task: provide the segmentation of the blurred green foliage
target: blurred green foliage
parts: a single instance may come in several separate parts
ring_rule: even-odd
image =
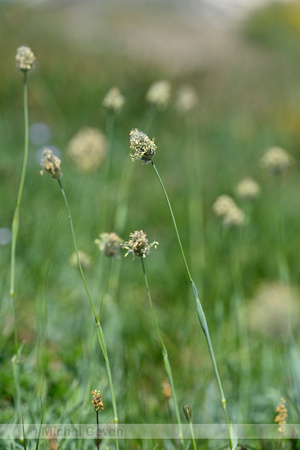
[[[284,254],[288,264],[290,283],[299,288],[300,275],[299,254],[300,183],[299,178],[300,63],[299,57],[300,4],[275,5],[255,12],[236,38],[239,43],[235,54],[189,72],[175,75],[165,67],[126,58],[112,49],[113,38],[99,33],[90,45],[72,42],[62,24],[67,23],[71,7],[50,4],[29,9],[24,4],[0,5],[0,40],[5,43],[2,49],[0,81],[0,206],[0,227],[10,228],[17,193],[23,154],[22,76],[15,67],[14,58],[17,47],[24,44],[32,48],[37,58],[36,69],[29,74],[29,123],[44,122],[50,126],[53,134],[50,144],[59,148],[62,156],[63,185],[68,196],[79,247],[92,256],[92,265],[85,273],[94,298],[99,303],[110,272],[114,277],[120,268],[120,283],[106,294],[101,318],[107,341],[121,423],[169,423],[168,408],[161,392],[161,383],[165,378],[160,348],[151,319],[140,263],[128,256],[126,260],[113,261],[111,269],[94,244],[100,232],[112,231],[122,171],[129,159],[129,130],[140,125],[147,110],[145,95],[150,85],[160,79],[170,79],[174,93],[184,82],[193,85],[199,94],[200,106],[187,121],[176,113],[173,103],[166,112],[158,112],[149,134],[158,146],[155,161],[168,191],[191,266],[193,277],[201,292],[232,421],[272,423],[280,396],[287,397],[290,421],[299,421],[300,396],[299,391],[298,332],[291,339],[277,340],[247,329],[247,307],[261,283],[279,279],[277,256],[278,235],[275,222],[280,204],[285,230]],[[22,204],[17,252],[17,281],[16,304],[19,339],[25,341],[21,369],[23,415],[26,422],[39,423],[43,413],[45,423],[70,422],[93,423],[94,417],[90,402],[90,389],[101,389],[105,406],[101,421],[111,422],[112,415],[104,363],[96,342],[92,316],[77,269],[68,264],[73,248],[67,217],[56,181],[39,174],[38,147],[32,144]],[[127,239],[129,232],[141,229],[160,244],[146,261],[150,287],[169,355],[180,405],[191,403],[195,423],[223,421],[222,410],[205,341],[200,328],[166,203],[151,167],[135,163],[127,202],[128,212],[123,238]],[[65,156],[69,140],[83,125],[106,129],[106,115],[102,105],[104,95],[112,85],[118,85],[126,99],[125,107],[115,123],[109,184],[104,185],[105,177],[101,169],[90,175],[78,174]],[[15,388],[12,377],[13,331],[8,289],[10,249],[8,244],[0,250],[1,322],[0,420],[4,423],[15,421]],[[221,193],[235,196],[235,185],[245,176],[253,176],[261,186],[261,195],[247,212],[250,218],[245,230],[223,230],[212,212],[212,204]],[[278,183],[259,168],[259,160],[265,150],[274,145],[286,148],[297,161],[289,174]],[[242,279],[242,305],[236,305],[237,289],[231,266],[240,259]],[[274,445],[261,442],[254,448],[278,448]],[[107,229],[101,229],[104,204]],[[203,448],[216,448],[214,443],[203,442]]]

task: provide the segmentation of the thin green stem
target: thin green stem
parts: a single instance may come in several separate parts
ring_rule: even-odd
[[[117,431],[118,419],[116,403],[113,386],[110,366],[104,335],[103,330],[96,312],[89,290],[86,281],[82,267],[80,262],[74,228],[70,210],[66,195],[64,190],[60,179],[58,177],[58,182],[62,193],[67,211],[72,234],[74,246],[77,258],[77,261],[83,283],[91,306],[96,324],[97,334],[99,343],[102,351],[106,366],[107,373],[110,389],[112,401],[114,420],[116,435],[116,449],[118,450],[119,446],[118,441],[118,433]]]
[[[182,256],[189,280],[190,281],[193,293],[196,303],[196,307],[199,320],[206,339],[215,374],[221,397],[221,400],[228,431],[230,447],[231,450],[233,449],[233,446],[231,433],[226,406],[226,400],[222,386],[220,377],[212,344],[207,323],[205,314],[201,304],[195,284],[192,279],[185,255],[181,241],[178,229],[172,207],[167,193],[161,178],[155,165],[152,160],[151,162],[153,167],[161,186],[167,201],[168,205],[171,215],[177,238]]]
[[[23,190],[26,172],[28,156],[28,112],[27,89],[27,73],[25,70],[24,75],[23,92],[24,114],[24,154],[22,170],[16,206],[13,218],[12,225],[12,234],[11,255],[10,288],[10,295],[12,307],[13,314],[14,328],[14,332],[15,354],[18,350],[18,338],[16,321],[15,306],[14,297],[15,299],[15,260],[16,244],[18,235],[19,227],[19,213]]]
[[[164,343],[158,322],[156,314],[154,308],[151,296],[147,277],[143,258],[141,258],[141,261],[144,278],[145,283],[148,297],[151,310],[152,314],[158,334],[161,345],[165,369],[171,386],[174,403],[175,412],[179,430],[179,437],[181,441],[182,446],[184,446],[181,424],[180,416],[177,401],[172,372],[171,367],[168,356],[167,350]]]

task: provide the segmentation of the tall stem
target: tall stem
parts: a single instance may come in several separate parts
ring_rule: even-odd
[[[164,343],[158,322],[156,314],[154,309],[149,287],[148,281],[146,273],[145,266],[143,258],[139,258],[141,259],[143,274],[150,306],[152,314],[158,334],[162,349],[163,359],[166,372],[171,386],[174,403],[175,412],[177,421],[178,422],[179,436],[182,445],[184,448],[184,444],[182,432],[180,416],[177,401],[172,372],[171,367],[168,356],[167,350]]]
[[[206,317],[199,298],[196,286],[192,279],[185,255],[181,241],[178,229],[172,207],[167,193],[161,178],[155,164],[151,161],[153,167],[161,186],[167,201],[168,205],[171,215],[177,238],[182,256],[187,273],[192,289],[193,293],[196,303],[196,307],[199,320],[206,339],[215,374],[221,397],[221,401],[227,426],[228,433],[229,437],[230,449],[233,450],[233,445],[230,426],[226,406],[226,400],[222,386],[220,377],[212,344],[206,319]]]
[[[67,211],[72,234],[74,246],[77,258],[77,261],[83,283],[91,306],[96,324],[98,340],[102,351],[106,366],[107,373],[110,389],[111,394],[114,417],[115,430],[116,434],[116,449],[118,450],[119,446],[118,441],[118,432],[117,427],[118,423],[118,419],[116,403],[113,386],[110,366],[104,335],[103,330],[97,315],[90,293],[87,285],[82,267],[80,261],[78,253],[78,249],[71,215],[67,198],[60,179],[58,177],[58,181],[64,200]]]
[[[17,353],[18,347],[18,340],[15,307],[15,260],[16,244],[18,235],[19,227],[19,213],[23,190],[26,172],[28,156],[28,112],[27,89],[27,73],[25,70],[24,75],[23,92],[24,114],[24,154],[22,170],[16,206],[13,218],[12,225],[12,233],[11,256],[10,286],[10,295],[13,314],[14,328],[14,335],[15,353]]]

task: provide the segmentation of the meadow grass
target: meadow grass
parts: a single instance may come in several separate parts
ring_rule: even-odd
[[[144,229],[161,244],[147,261],[147,275],[151,285],[151,296],[170,360],[181,420],[185,422],[182,406],[189,403],[193,412],[193,423],[222,423],[223,419],[205,340],[201,335],[190,289],[161,189],[150,171],[132,164],[129,156],[128,131],[137,124],[153,137],[159,148],[159,168],[170,197],[193,276],[201,294],[228,403],[229,417],[233,423],[275,423],[276,409],[281,397],[285,397],[289,423],[299,423],[300,395],[298,297],[291,301],[292,309],[287,311],[288,293],[281,286],[299,289],[299,156],[299,106],[295,97],[299,82],[299,60],[275,49],[271,54],[263,47],[247,49],[243,65],[238,58],[185,75],[172,75],[162,68],[150,68],[102,53],[96,56],[73,47],[54,36],[39,32],[48,21],[46,11],[33,12],[16,6],[1,5],[0,35],[7,43],[3,56],[0,91],[3,106],[0,118],[1,177],[0,181],[1,227],[10,229],[20,182],[24,141],[22,91],[14,59],[16,48],[29,42],[37,57],[37,65],[30,75],[28,90],[29,126],[41,120],[51,126],[52,136],[44,145],[59,147],[63,163],[63,180],[76,233],[78,248],[90,256],[92,262],[83,272],[98,314],[102,296],[101,318],[111,370],[120,424],[169,423],[168,405],[161,391],[165,370],[150,311],[145,308],[145,285],[139,267],[119,259],[107,262],[93,243],[100,233],[114,231],[125,237],[133,228]],[[1,423],[18,423],[17,396],[21,405],[24,423],[76,423],[96,423],[90,393],[92,389],[100,389],[105,409],[101,413],[101,423],[113,423],[113,408],[103,355],[96,340],[85,291],[76,267],[68,263],[73,251],[73,240],[67,223],[64,202],[49,180],[39,174],[40,146],[30,141],[26,178],[23,190],[15,269],[15,305],[19,344],[23,342],[18,387],[14,381],[11,359],[15,352],[14,325],[9,295],[10,275],[10,244],[0,246],[1,303],[0,308],[1,333],[0,410]],[[83,126],[98,127],[110,135],[110,158],[108,175],[101,168],[90,174],[78,173],[67,156],[68,141]],[[178,115],[172,101],[165,110],[148,111],[146,94],[152,82],[170,78],[173,94],[184,82],[193,85],[198,93],[200,105],[191,113],[188,124]],[[216,198],[223,194],[231,195],[250,219],[242,229],[224,229],[211,209]],[[275,145],[285,148],[294,157],[294,165],[279,180],[262,169],[259,162],[266,150]],[[101,101],[112,85],[118,85],[126,100],[122,111],[109,124]],[[247,208],[236,196],[235,185],[248,175],[260,183],[260,196]],[[239,444],[256,449],[299,448],[298,440],[290,443],[288,434],[280,441],[240,439]],[[119,441],[120,448],[173,448],[177,444],[171,439]],[[60,439],[59,449],[96,448],[96,441]],[[195,447],[205,449],[228,448],[227,440],[197,439]],[[25,448],[23,440],[0,441],[0,448]],[[114,447],[115,440],[100,442],[100,448]],[[50,448],[50,441],[40,439],[38,448]],[[105,229],[101,227],[103,202],[105,206]],[[36,442],[26,440],[26,448],[35,448]],[[275,295],[284,292],[278,301]]]

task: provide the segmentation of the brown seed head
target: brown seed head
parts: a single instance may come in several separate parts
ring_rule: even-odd
[[[40,172],[42,176],[44,172],[47,172],[51,174],[52,178],[59,179],[62,175],[60,165],[61,167],[61,159],[56,156],[55,156],[51,150],[46,148],[43,152],[43,157],[41,161],[42,169]]]
[[[94,409],[97,413],[101,408],[103,410],[104,408],[102,400],[102,396],[100,395],[100,391],[94,390],[90,392],[93,397],[92,403],[93,403]]]

